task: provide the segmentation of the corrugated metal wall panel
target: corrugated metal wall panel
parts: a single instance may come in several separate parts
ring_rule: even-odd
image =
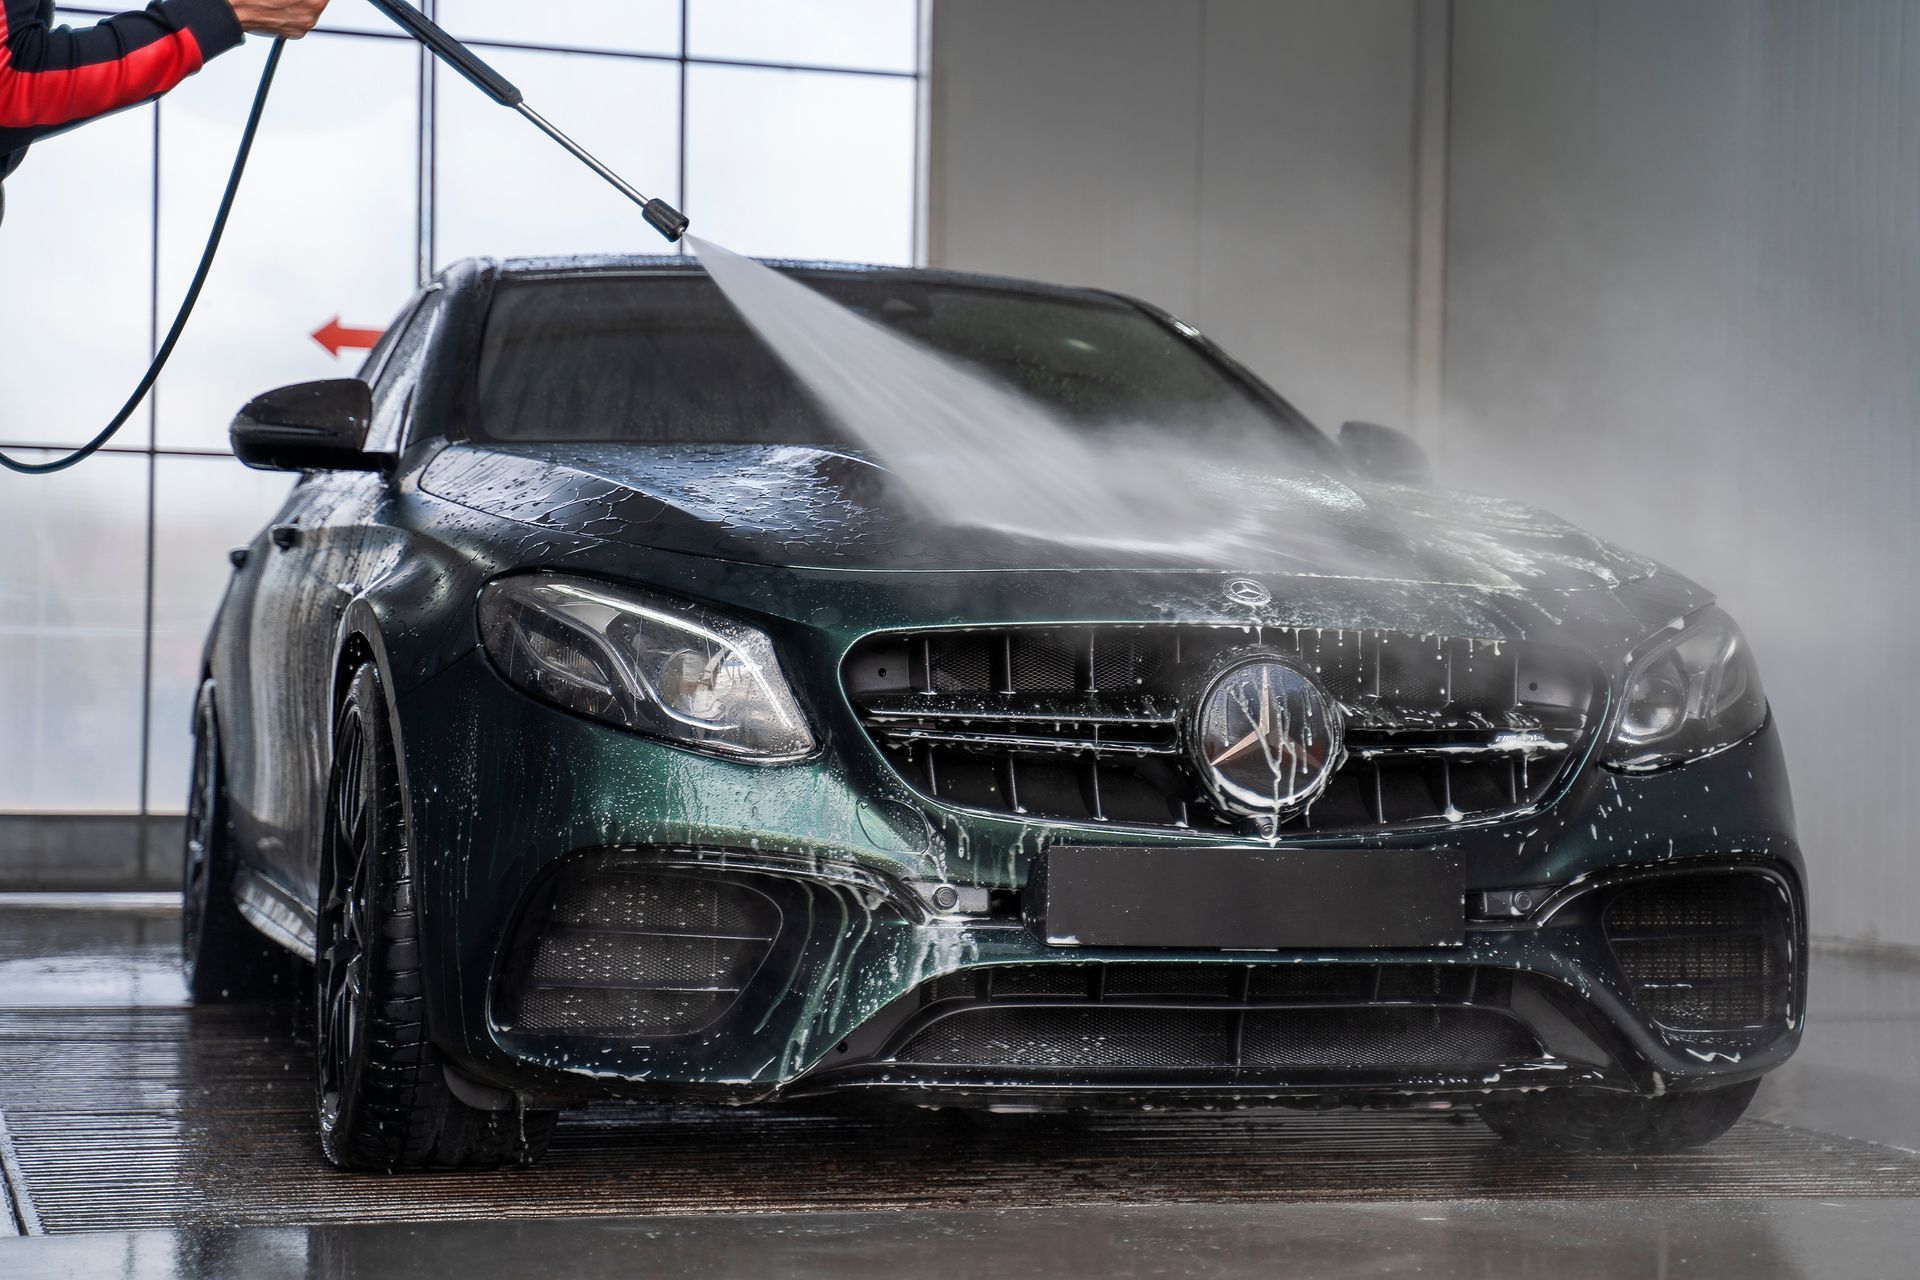
[[[1532,492],[1569,517],[1668,561],[1712,586],[1749,629],[1788,741],[1818,933],[1920,944],[1920,861],[1910,848],[1920,797],[1913,782],[1917,589],[1916,434],[1920,425],[1920,4],[1911,0],[1670,4],[1639,0],[1457,0],[1454,42],[1447,297],[1445,470],[1452,478],[1508,493]]]

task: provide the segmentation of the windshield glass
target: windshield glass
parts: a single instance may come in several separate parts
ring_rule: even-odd
[[[477,429],[482,436],[503,442],[772,443],[845,445],[849,443],[707,276],[664,274],[506,280],[496,294],[482,348]],[[806,272],[806,283],[861,314],[986,372],[1089,430],[1111,425],[1179,430],[1253,418],[1296,440],[1317,437],[1309,426],[1288,419],[1226,370],[1153,318],[1125,302],[1021,293],[982,286]]]

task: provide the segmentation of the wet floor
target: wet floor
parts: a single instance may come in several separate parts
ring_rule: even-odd
[[[990,1249],[1004,1275],[1270,1273],[1279,1256],[1331,1275],[1364,1257],[1369,1275],[1403,1268],[1427,1274],[1727,1274],[1736,1256],[1740,1275],[1911,1274],[1884,1242],[1920,1236],[1920,965],[1883,956],[1823,953],[1816,958],[1812,1025],[1803,1054],[1765,1084],[1750,1117],[1717,1145],[1681,1156],[1582,1158],[1526,1156],[1503,1149],[1475,1121],[1436,1114],[1334,1112],[1061,1120],[824,1108],[603,1108],[568,1118],[540,1167],[499,1173],[394,1179],[341,1174],[323,1164],[311,1133],[308,1054],[291,1038],[286,1007],[189,1008],[173,966],[178,920],[162,904],[133,902],[119,910],[0,903],[0,1154],[6,1188],[0,1228],[44,1237],[0,1244],[0,1275],[428,1275],[471,1271],[483,1261],[564,1257],[583,1274],[660,1266],[702,1274],[876,1274],[883,1267],[937,1277]]]

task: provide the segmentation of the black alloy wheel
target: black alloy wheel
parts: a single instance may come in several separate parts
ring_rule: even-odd
[[[361,1028],[366,1024],[369,986],[367,935],[370,811],[372,804],[364,778],[365,738],[360,715],[345,717],[340,726],[330,799],[332,874],[328,881],[330,895],[321,907],[327,933],[316,949],[316,993],[314,1038],[319,1074],[319,1122],[323,1136],[334,1132],[339,1124],[343,1089],[355,1068]]]

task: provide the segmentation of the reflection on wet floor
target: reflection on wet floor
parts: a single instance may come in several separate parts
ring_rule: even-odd
[[[47,1276],[152,1280],[174,1277],[298,1277],[302,1280],[436,1280],[440,1277],[782,1276],[788,1280],[1051,1280],[1082,1275],[1121,1280],[1175,1276],[1348,1278],[1411,1275],[1433,1280],[1553,1277],[1558,1280],[1908,1278],[1920,1211],[1912,1201],[1883,1200],[1501,1201],[1432,1204],[1172,1205],[632,1219],[256,1229],[206,1228],[170,1233],[107,1233],[36,1241],[17,1280]]]
[[[1062,1207],[1162,1202],[1351,1204],[1553,1197],[1669,1203],[1675,1198],[1920,1197],[1920,1153],[1920,1102],[1920,967],[1853,953],[1817,957],[1808,1049],[1763,1089],[1753,1118],[1704,1152],[1652,1158],[1549,1158],[1506,1151],[1470,1117],[1344,1112],[1047,1119],[805,1107],[596,1109],[564,1121],[547,1162],[532,1170],[405,1180],[340,1174],[323,1164],[312,1134],[308,1051],[293,1041],[285,1005],[190,1009],[176,973],[177,919],[167,910],[42,910],[0,905],[0,1116],[19,1202],[48,1233],[147,1227],[208,1228],[226,1226],[876,1209],[922,1212],[985,1206]],[[328,1234],[269,1233],[292,1251],[350,1249]],[[632,1242],[616,1233],[595,1236],[615,1257]],[[693,1239],[679,1226],[655,1239]]]
[[[16,905],[33,895],[16,895],[0,907],[0,1009],[71,1008],[185,1008],[188,1000],[179,970],[179,920],[170,898],[157,895],[115,895],[119,905],[114,910],[87,909],[85,896],[60,897],[55,908]]]
[[[1750,1115],[1920,1151],[1920,957],[1910,952],[1820,949],[1814,952],[1809,997],[1810,1026],[1796,1057],[1765,1080]]]

